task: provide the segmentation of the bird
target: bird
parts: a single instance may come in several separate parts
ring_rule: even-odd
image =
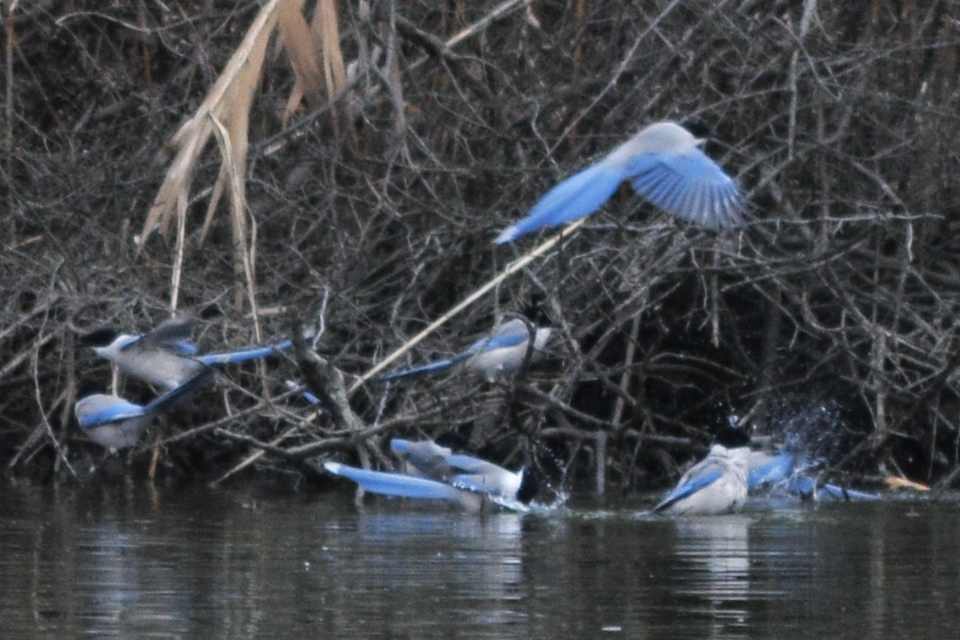
[[[461,365],[488,381],[492,382],[503,376],[516,373],[526,360],[531,330],[534,334],[533,347],[534,351],[539,351],[546,345],[552,333],[552,329],[548,327],[533,328],[532,324],[522,318],[514,318],[499,325],[491,335],[478,340],[456,356],[415,367],[375,377],[375,381],[388,381],[413,376],[439,373],[453,367]]]
[[[784,450],[773,454],[762,451],[751,451],[747,454],[748,488],[752,493],[764,490],[783,491],[804,499],[851,501],[865,501],[880,500],[880,495],[847,488],[828,483],[818,486],[816,480],[805,472],[805,468],[809,466],[800,455]]]
[[[596,211],[614,194],[622,181],[629,180],[637,193],[657,206],[676,216],[715,230],[731,229],[743,225],[745,207],[739,187],[723,170],[698,147],[705,141],[697,138],[682,125],[669,121],[662,121],[645,127],[598,162],[564,180],[540,199],[524,218],[503,230],[495,240],[495,244],[504,244],[545,227],[553,227],[582,218]]]
[[[293,344],[289,339],[273,345],[261,346],[233,351],[200,355],[189,337],[196,322],[193,318],[172,318],[162,323],[152,330],[142,335],[122,333],[112,327],[101,327],[83,336],[80,343],[91,348],[95,354],[115,364],[123,372],[167,391],[175,389],[201,372],[205,366],[231,364],[265,357],[276,351],[288,349]]]
[[[532,465],[528,464],[519,471],[513,472],[493,463],[468,455],[453,453],[451,449],[440,446],[431,440],[415,441],[394,438],[390,444],[391,448],[404,462],[409,473],[372,471],[358,468],[331,461],[325,462],[323,467],[331,474],[351,479],[367,492],[384,495],[413,498],[447,500],[472,513],[480,512],[486,500],[517,511],[525,511],[539,489],[539,479]]]
[[[748,489],[747,484],[747,455],[750,450],[746,447],[727,448],[721,444],[714,444],[705,458],[687,471],[681,478],[677,486],[672,490],[653,508],[652,512],[666,512],[679,515],[716,515],[738,511],[746,501]]]
[[[198,374],[178,387],[158,397],[145,406],[130,402],[116,395],[101,393],[86,394],[76,402],[74,409],[80,427],[91,439],[112,452],[136,445],[153,418],[190,398],[207,380],[213,373],[213,369],[205,366]]]

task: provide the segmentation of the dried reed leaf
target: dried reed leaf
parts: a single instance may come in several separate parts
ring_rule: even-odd
[[[172,145],[180,148],[152,205],[139,238],[135,239],[139,250],[153,231],[158,229],[165,236],[172,216],[177,212],[174,208],[179,197],[188,196],[192,182],[194,166],[203,147],[204,138],[209,135],[209,127],[205,133],[202,126],[198,127],[194,118],[183,125],[172,140]]]
[[[182,194],[189,195],[196,163],[208,140],[213,126],[209,116],[213,115],[231,131],[246,123],[253,90],[259,77],[267,44],[278,18],[277,6],[285,0],[270,0],[261,10],[250,29],[206,98],[192,118],[183,124],[170,143],[179,150],[153,203],[145,221],[143,230],[138,241],[138,250],[156,229],[165,235],[173,215],[186,215],[176,210],[177,198]],[[238,137],[233,140],[235,154],[246,155],[247,139],[245,129],[241,141]],[[224,115],[227,110],[233,115]]]
[[[242,276],[246,281],[248,297],[253,317],[255,336],[258,343],[262,338],[257,310],[256,289],[254,270],[254,238],[247,246],[247,208],[245,200],[245,183],[241,166],[236,159],[236,146],[231,141],[231,132],[211,114],[211,119],[215,126],[214,131],[224,159],[218,182],[224,182],[229,187],[231,216],[235,255],[235,273],[240,280]],[[236,306],[240,306],[239,291]],[[245,148],[243,152],[245,160]]]
[[[323,70],[327,93],[331,100],[347,87],[347,74],[340,43],[339,21],[336,0],[318,0],[311,23],[311,29],[317,39],[321,44],[323,55]],[[335,134],[339,137],[340,129],[339,118],[334,114],[333,123]]]
[[[199,237],[199,243],[202,245],[210,228],[221,197],[222,197],[224,189],[224,181],[221,176],[223,172],[223,167],[221,167],[221,173],[213,186]]]
[[[339,21],[336,0],[319,0],[316,8],[311,27],[322,44],[324,73],[327,86],[328,96],[332,98],[345,88],[347,84],[346,69],[340,44]]]
[[[286,106],[283,117],[284,125],[299,105],[301,98],[305,96],[312,107],[316,108],[321,105],[323,86],[323,75],[321,71],[318,47],[319,40],[310,29],[302,13],[302,1],[289,0],[279,4],[279,26],[283,46],[289,58],[296,76],[296,83]]]
[[[179,292],[184,258],[186,227],[185,220],[188,203],[187,195],[186,191],[181,191],[177,198],[177,239],[175,259],[171,279],[171,293],[170,306],[172,315],[178,310]]]
[[[930,486],[915,482],[903,477],[895,476],[888,476],[884,478],[884,482],[890,489],[911,489],[919,491],[929,491],[931,490]]]

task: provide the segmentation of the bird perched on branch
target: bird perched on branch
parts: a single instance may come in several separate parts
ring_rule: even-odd
[[[82,337],[80,344],[91,348],[99,356],[112,362],[125,373],[166,390],[174,390],[197,375],[207,366],[224,365],[262,358],[277,351],[291,348],[291,341],[285,340],[277,344],[219,353],[197,355],[197,349],[191,340],[191,332],[197,321],[192,318],[173,318],[162,323],[147,333],[139,335],[121,333],[112,327],[103,327],[93,331]]]
[[[492,335],[478,340],[458,355],[401,371],[378,376],[373,380],[380,381],[387,381],[412,376],[438,373],[460,365],[491,382],[502,376],[516,373],[523,364],[527,355],[530,336],[533,331],[533,351],[540,351],[551,337],[552,329],[544,327],[536,328],[526,320],[521,318],[514,318],[498,326]]]
[[[324,462],[324,468],[330,473],[351,479],[368,492],[382,495],[451,501],[470,512],[478,512],[487,499],[506,508],[523,511],[539,490],[539,479],[532,466],[528,464],[518,472],[512,472],[491,462],[463,454],[456,454],[430,440],[416,442],[402,439],[392,439],[390,448],[405,461],[409,473],[401,473],[370,471],[333,462]]]
[[[689,469],[681,478],[677,486],[665,496],[662,500],[652,511],[683,515],[714,515],[734,512],[740,509],[746,501],[748,489],[747,480],[747,457],[750,451],[747,447],[728,448],[720,444],[714,444],[706,458]]]
[[[112,394],[97,393],[86,395],[78,400],[75,405],[75,412],[80,427],[91,439],[111,451],[115,451],[136,445],[140,438],[152,419],[186,400],[202,387],[213,374],[213,370],[204,366],[197,375],[174,389],[160,396],[145,406],[136,404]]]
[[[716,163],[699,149],[702,142],[681,125],[667,121],[649,125],[595,164],[566,179],[548,192],[530,211],[526,217],[502,231],[494,242],[502,244],[545,227],[554,227],[579,219],[596,211],[611,197],[623,181],[629,180],[637,193],[657,206],[674,215],[715,230],[734,228],[743,224],[744,204],[738,186]]]

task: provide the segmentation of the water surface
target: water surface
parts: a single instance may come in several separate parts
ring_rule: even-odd
[[[347,494],[302,496],[223,490],[163,490],[142,482],[120,482],[65,489],[0,486],[0,638],[307,638],[818,638],[960,638],[960,508],[956,502],[892,501],[853,504],[795,505],[782,511],[758,507],[743,515],[672,520],[642,516],[637,504],[574,502],[552,512],[524,516],[502,512],[473,516],[435,505],[368,497],[366,509],[358,511]]]

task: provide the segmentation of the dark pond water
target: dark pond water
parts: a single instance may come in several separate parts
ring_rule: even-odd
[[[947,638],[960,639],[960,506],[957,502],[897,501],[752,510],[744,515],[676,520],[641,518],[636,504],[572,503],[548,513],[522,516],[505,512],[474,516],[406,501],[367,497],[367,508],[359,513],[347,495],[296,497],[209,490],[167,491],[136,483],[55,490],[0,485],[0,638],[402,638]]]

